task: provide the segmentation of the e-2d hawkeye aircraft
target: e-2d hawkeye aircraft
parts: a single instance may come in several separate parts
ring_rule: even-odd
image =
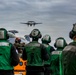
[[[27,26],[35,26],[37,24],[43,24],[41,23],[37,23],[34,21],[29,21],[26,23],[21,22],[21,24],[27,24]]]

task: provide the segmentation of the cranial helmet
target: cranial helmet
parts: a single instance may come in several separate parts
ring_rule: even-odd
[[[57,49],[59,47],[60,48],[64,48],[67,44],[64,38],[62,37],[58,37],[60,38],[57,38],[54,44],[54,45]]]
[[[30,34],[30,37],[33,38],[41,38],[42,37],[41,32],[37,29],[33,29]]]
[[[20,43],[21,41],[21,39],[17,37],[15,40],[15,42]]]
[[[51,41],[51,37],[48,35],[44,35],[42,39],[42,43],[50,43]]]
[[[0,40],[7,40],[9,38],[7,30],[4,28],[0,28]]]
[[[76,37],[76,22],[74,25],[73,23],[73,28],[72,29],[69,33],[69,36],[72,40],[75,35]]]

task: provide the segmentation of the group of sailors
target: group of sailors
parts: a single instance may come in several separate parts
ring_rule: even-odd
[[[62,37],[59,37],[55,40],[54,47],[50,45],[51,41],[51,39],[50,35],[47,34],[42,37],[42,36],[41,32],[37,29],[33,29],[30,34],[31,35],[29,35],[31,39],[32,37],[32,41],[30,43],[26,44],[24,49],[22,53],[22,56],[21,56],[23,60],[27,60],[26,71],[27,69],[26,74],[27,75],[32,75],[30,74],[35,75],[76,75],[75,62],[75,58],[74,60],[75,56],[75,53],[76,49],[75,51],[73,46],[72,48],[72,44],[74,46],[76,46],[75,43],[76,45],[76,24],[73,24],[73,27],[69,34],[69,37],[74,41],[72,42],[68,44],[67,44],[66,40]],[[43,43],[39,43],[38,41],[40,37],[42,42]]]
[[[54,47],[50,45],[51,41],[51,39],[50,35],[47,34],[42,37],[42,35],[40,31],[38,30],[40,29],[33,29],[29,35],[31,39],[32,37],[32,41],[27,44],[23,43],[21,43],[21,39],[20,38],[16,38],[15,41],[14,45],[13,45],[7,41],[8,37],[7,30],[3,28],[0,28],[0,75],[14,75],[14,70],[13,70],[14,68],[13,67],[18,65],[19,61],[19,57],[20,57],[24,60],[27,60],[26,69],[26,75],[76,75],[76,24],[73,24],[73,27],[69,34],[69,37],[74,41],[72,42],[68,44],[67,44],[66,40],[62,37],[59,37],[55,40]],[[42,43],[40,43],[37,41],[41,38]]]

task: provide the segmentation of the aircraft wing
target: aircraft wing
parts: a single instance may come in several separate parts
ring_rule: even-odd
[[[34,23],[37,24],[43,24],[41,23]]]
[[[18,33],[18,31],[16,30],[9,30],[8,32],[14,33],[12,34]]]
[[[30,23],[25,23],[21,22],[21,24],[28,24]]]

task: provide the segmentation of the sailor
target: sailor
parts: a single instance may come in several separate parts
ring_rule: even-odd
[[[14,66],[18,65],[19,61],[19,60],[18,56],[14,47],[11,43],[9,43],[7,39],[9,38],[7,31],[5,28],[0,28],[0,75],[14,75]]]
[[[51,52],[55,50],[49,43],[51,43],[51,37],[47,34],[45,35],[44,35],[42,39],[42,43],[45,47],[47,51],[50,58],[46,61],[44,61],[44,75],[51,75],[51,71],[50,67],[51,63]]]
[[[76,22],[74,25],[73,23],[73,28],[72,29],[69,33],[69,36],[72,41],[73,39],[73,41],[69,43],[69,45],[65,47],[62,53],[62,58],[63,56],[62,60],[63,66],[63,75],[76,75]]]
[[[14,45],[19,56],[20,58],[22,55],[22,54],[25,43],[21,43],[21,39],[17,37],[15,40],[15,41]]]
[[[48,60],[49,58],[48,54],[44,46],[38,42],[39,38],[43,37],[42,36],[40,31],[38,30],[40,29],[33,29],[30,34],[30,38],[32,38],[32,42],[31,42],[27,44],[26,44],[25,48],[24,48],[22,56],[23,60],[27,60],[26,71],[26,75],[44,75],[44,60]]]
[[[54,44],[54,46],[56,49],[56,50],[52,52],[51,57],[51,68],[52,74],[50,75],[62,75],[62,61],[61,63],[62,56],[62,52],[65,46],[67,46],[66,40],[62,37],[58,37],[60,38],[57,38]]]

